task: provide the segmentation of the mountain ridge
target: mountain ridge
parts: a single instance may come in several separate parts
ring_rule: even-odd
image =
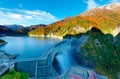
[[[14,33],[14,31],[2,25],[0,25],[0,34],[10,34]]]
[[[36,30],[37,28],[39,28],[39,27],[45,27],[46,25],[45,24],[31,25],[31,26],[27,26],[26,28],[25,26],[22,25],[13,24],[13,25],[0,25],[0,33],[6,34],[7,33],[8,34],[8,31],[9,31],[13,36],[15,34],[19,35],[20,34],[20,35],[22,34],[22,35],[27,35],[29,31]],[[9,30],[7,31],[7,30]],[[11,31],[11,32],[10,31]]]
[[[11,25],[2,25],[14,31],[21,28],[24,28],[24,26],[15,24]]]
[[[31,35],[34,36],[55,36],[62,37],[66,35],[66,34],[70,34],[75,35],[73,34],[83,33],[89,30],[93,27],[95,27],[99,29],[104,33],[106,34],[109,33],[113,35],[113,36],[117,35],[120,31],[120,29],[118,29],[120,26],[120,14],[118,10],[118,12],[116,11],[110,10],[103,8],[104,9],[100,8],[96,8],[89,10],[79,15],[72,17],[61,20],[46,26],[46,27],[34,30],[29,32],[30,37]],[[111,5],[113,4],[108,4],[108,6]],[[116,10],[118,9],[115,6]],[[116,30],[117,29],[119,30]]]

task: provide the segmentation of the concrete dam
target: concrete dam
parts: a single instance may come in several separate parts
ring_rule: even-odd
[[[49,49],[44,55],[39,58],[24,59],[18,60],[14,60],[10,62],[15,62],[16,64],[15,63],[16,67],[16,70],[21,72],[28,73],[29,73],[31,78],[36,79],[82,79],[80,78],[84,79],[88,79],[89,76],[87,75],[91,74],[94,75],[92,77],[94,77],[92,78],[89,79],[107,79],[107,77],[103,76],[99,76],[97,75],[97,78],[95,78],[96,77],[96,74],[95,75],[94,71],[90,71],[89,69],[78,67],[78,65],[81,60],[81,56],[79,55],[80,51],[80,46],[86,42],[86,40],[90,37],[89,36],[84,36],[86,35],[82,36],[79,40],[75,39],[65,40],[55,45],[50,48]],[[76,55],[77,55],[77,57],[73,57]],[[79,51],[78,49],[79,47]]]

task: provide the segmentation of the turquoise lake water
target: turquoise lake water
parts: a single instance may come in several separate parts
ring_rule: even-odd
[[[40,38],[35,37],[21,36],[6,36],[4,37],[0,37],[0,39],[2,39],[8,42],[9,43],[5,45],[0,47],[0,50],[4,51],[9,54],[20,54],[20,56],[16,58],[19,58],[17,59],[28,58],[34,58],[39,57],[53,45],[61,41],[59,39],[49,38],[44,38],[40,37]]]

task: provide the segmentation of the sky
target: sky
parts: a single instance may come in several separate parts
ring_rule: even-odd
[[[120,2],[120,0],[0,0],[0,25],[4,25],[15,24],[27,26],[31,25],[42,24],[50,24],[57,21],[65,18],[69,16],[71,16],[72,17],[77,15],[87,10],[97,7],[107,4],[115,2]]]

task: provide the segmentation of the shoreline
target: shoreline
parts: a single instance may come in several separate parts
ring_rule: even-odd
[[[34,37],[45,37],[56,38],[62,40],[63,38],[64,37],[57,36],[45,35],[47,36],[43,35],[29,35],[27,36]]]
[[[9,43],[7,42],[2,42],[1,44],[0,42],[0,46],[7,44]]]
[[[4,73],[5,75],[7,71],[10,70],[15,67],[15,65],[14,67],[15,62],[11,62],[11,60],[15,60],[17,56],[20,56],[16,54],[12,55],[9,54],[3,51],[0,51],[0,55],[1,55],[0,59],[1,65],[0,63],[0,68],[1,72],[0,70],[0,76],[4,75]]]

